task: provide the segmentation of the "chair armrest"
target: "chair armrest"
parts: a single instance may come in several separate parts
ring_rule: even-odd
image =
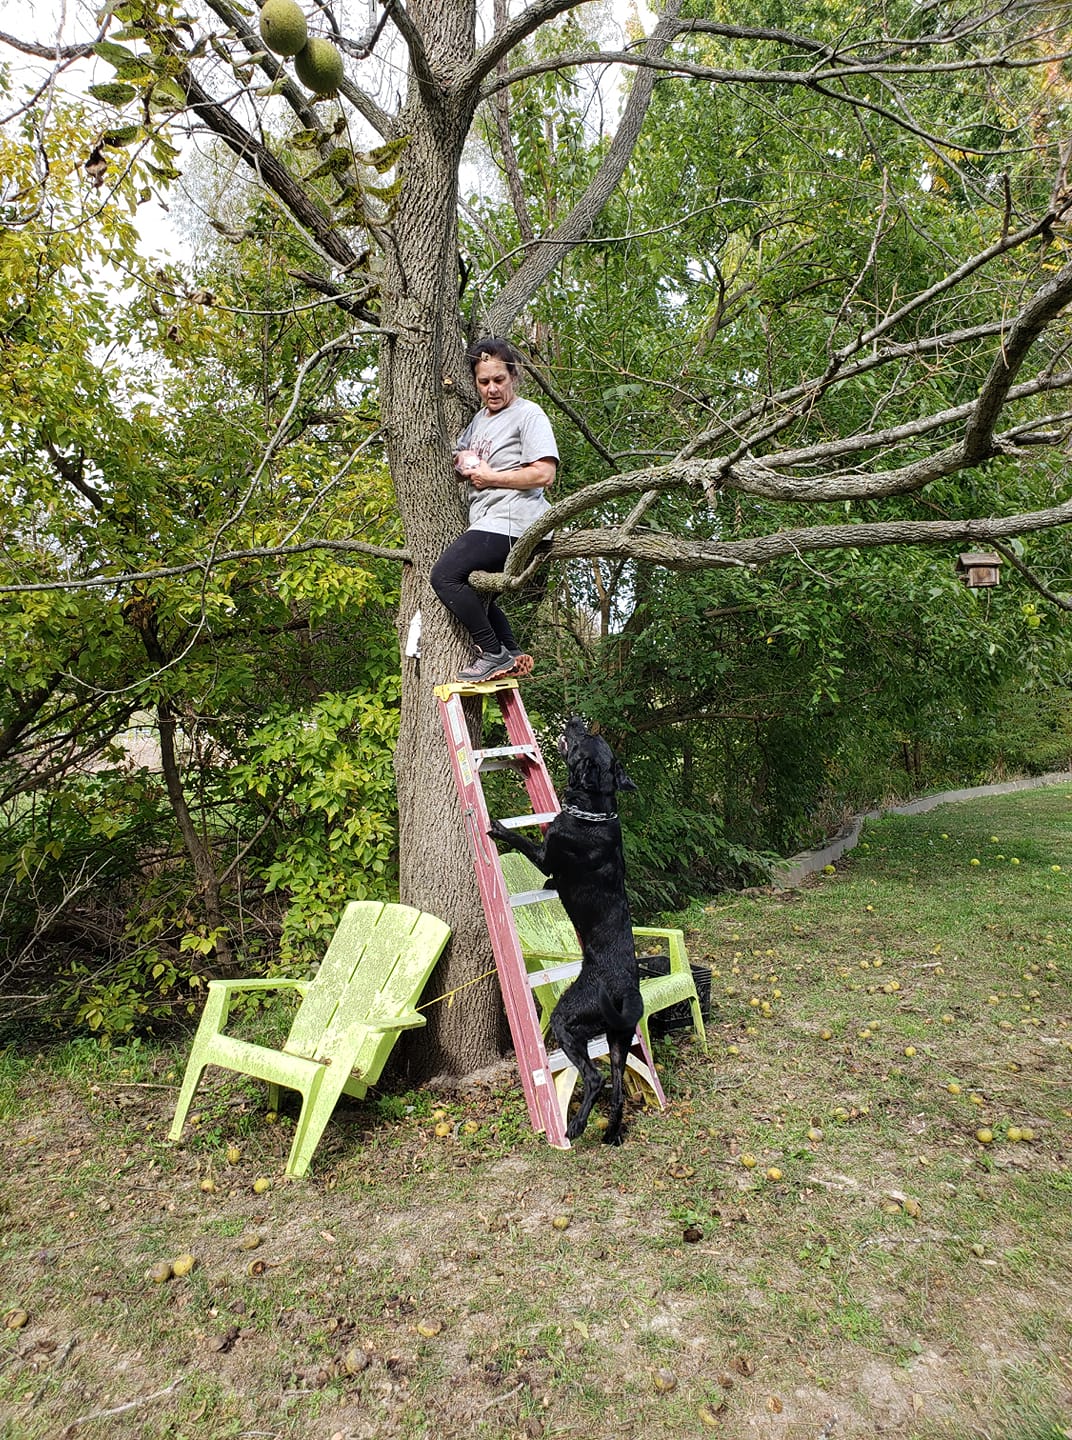
[[[369,1029],[381,1032],[421,1027],[427,1024],[426,1017],[414,1009],[407,1009],[393,1013],[390,1017],[378,1017],[371,1015],[363,1022]]]
[[[264,991],[274,989],[294,989],[303,994],[313,982],[307,979],[272,978],[237,980],[212,979],[208,983],[208,988],[217,992],[238,993],[246,991]]]
[[[671,972],[689,971],[690,967],[684,941],[684,932],[678,928],[633,926],[634,938],[651,938],[662,939],[666,941]]]

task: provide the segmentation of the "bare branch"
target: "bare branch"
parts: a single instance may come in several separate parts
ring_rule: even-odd
[[[53,61],[68,61],[84,58],[93,53],[95,41],[63,46],[57,45],[45,45],[20,39],[0,31],[0,43],[28,56]]]
[[[496,94],[493,108],[495,121],[507,184],[522,241],[528,243],[534,239],[535,234],[524,192],[521,174],[511,132],[509,98],[509,92],[505,88]],[[494,0],[495,30],[501,30],[508,20],[508,0]],[[505,56],[500,62],[500,67],[505,68]]]
[[[375,545],[355,540],[312,539],[295,545],[250,547],[231,551],[221,551],[212,556],[211,567],[217,568],[225,564],[250,559],[282,559],[295,555],[323,551],[362,555],[404,564],[412,562],[412,554],[406,549]],[[144,570],[95,576],[79,580],[68,579],[45,582],[0,586],[0,594],[16,594],[61,591],[73,592],[97,589],[122,589],[138,583],[205,573],[207,563],[202,560]]]
[[[917,65],[880,63],[836,66],[826,70],[766,70],[706,66],[682,59],[670,59],[642,52],[594,50],[569,52],[521,66],[483,84],[482,98],[487,98],[505,85],[511,85],[540,74],[583,67],[621,65],[715,83],[754,86],[778,85],[812,90],[840,103],[868,109],[889,119],[932,144],[952,147],[974,156],[988,156],[1002,153],[971,145],[964,140],[933,136],[905,117],[849,92],[829,88],[848,79],[904,75],[935,79],[953,74],[1043,68],[1069,58],[1069,52],[1030,55],[1015,60],[1003,53],[987,56],[974,56],[960,60]]]
[[[992,444],[992,429],[1006,401],[1011,384],[1035,341],[1045,328],[1072,299],[1072,264],[1068,264],[1038,292],[1010,325],[1003,339],[1001,349],[981,390],[974,414],[966,430],[964,440],[965,464],[974,464],[991,452]]]
[[[562,413],[566,414],[596,453],[609,465],[616,467],[617,461],[614,455],[606,449],[587,423],[584,417],[551,383],[541,368],[526,360],[524,367],[527,374],[531,375],[542,390]]]
[[[487,327],[493,334],[507,334],[519,312],[561,261],[564,247],[577,244],[589,234],[599,214],[611,196],[632,156],[653,93],[655,76],[651,71],[643,71],[636,77],[614,139],[591,182],[570,212],[545,243],[538,244],[496,297],[487,315]],[[663,15],[645,46],[644,55],[654,58],[662,53],[676,32],[682,0],[667,0]]]
[[[1072,613],[1072,599],[1058,594],[1051,590],[1015,552],[1012,548],[996,540],[992,546],[1024,577],[1025,581],[1049,602],[1064,611]]]
[[[885,316],[878,324],[861,333],[835,353],[824,375],[768,397],[762,397],[720,425],[696,436],[682,449],[681,458],[688,458],[705,446],[730,435],[738,436],[745,433],[748,425],[771,409],[793,404],[807,396],[809,405],[813,405],[822,392],[879,365],[921,353],[924,348],[942,348],[988,334],[1001,334],[1008,326],[997,323],[942,337],[933,337],[905,346],[890,347],[851,369],[844,363],[870,348],[914,313],[924,308],[980,271],[993,260],[1050,232],[1072,205],[1072,197],[1064,197],[1064,211],[1057,213],[1051,210],[1013,235],[1006,235]],[[750,447],[756,445],[756,436],[751,436],[748,443]]]

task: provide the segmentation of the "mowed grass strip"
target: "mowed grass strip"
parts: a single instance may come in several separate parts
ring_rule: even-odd
[[[457,1090],[420,1090],[338,1110],[306,1184],[281,1181],[294,1111],[268,1124],[260,1086],[220,1076],[204,1090],[191,1137],[177,1148],[164,1141],[187,1048],[138,1045],[107,1055],[81,1043],[0,1064],[4,1175],[0,1306],[23,1323],[0,1332],[0,1434],[8,1436],[212,1437],[264,1433],[286,1440],[380,1437],[680,1436],[1063,1440],[1071,1411],[1072,996],[1072,787],[1056,787],[874,822],[841,867],[788,894],[724,895],[685,914],[692,958],[713,968],[709,1057],[683,1036],[657,1046],[671,1108],[633,1112],[624,1148],[601,1147],[594,1127],[570,1153],[555,1152],[530,1131],[512,1068]],[[188,1252],[197,1258],[191,1274],[154,1283],[150,1267]]]

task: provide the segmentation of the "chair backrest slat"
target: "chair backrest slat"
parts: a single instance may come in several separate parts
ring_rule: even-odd
[[[347,905],[292,1025],[283,1049],[288,1052],[318,1058],[323,1037],[329,1030],[343,997],[347,995],[384,907],[381,902],[352,902]]]
[[[319,1060],[345,1063],[371,1083],[378,1077],[397,1034],[375,1028],[375,1020],[393,1017],[414,1005],[450,931],[443,921],[408,906],[352,901],[346,908],[317,973],[309,987],[283,1049]]]

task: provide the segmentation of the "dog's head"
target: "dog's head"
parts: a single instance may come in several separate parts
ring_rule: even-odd
[[[568,777],[567,792],[582,792],[587,797],[591,808],[595,808],[593,801],[599,800],[609,812],[614,809],[614,794],[620,790],[636,790],[635,786],[605,740],[601,736],[591,734],[585,721],[575,715],[567,723],[564,734],[559,743],[559,751],[566,760]]]

